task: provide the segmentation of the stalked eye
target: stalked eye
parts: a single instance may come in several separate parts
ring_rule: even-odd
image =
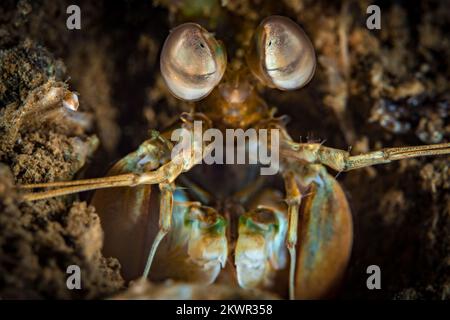
[[[250,49],[247,55],[247,62],[254,75],[267,86],[284,90],[290,90],[299,88],[307,84],[311,79],[315,71],[316,61],[314,49],[310,40],[303,30],[294,22],[288,18],[280,16],[270,16],[262,21],[258,27],[253,37]]]
[[[209,94],[220,81],[224,73],[226,65],[226,54],[223,45],[214,38],[209,32],[198,25],[193,23],[185,23],[172,30],[165,42],[162,50],[160,62],[162,76],[170,90],[175,96],[181,99],[191,101],[198,100]]]

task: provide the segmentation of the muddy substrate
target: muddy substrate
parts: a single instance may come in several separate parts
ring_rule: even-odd
[[[365,27],[366,11],[369,1],[298,1],[290,0],[274,2],[244,1],[225,1],[226,6],[213,5],[207,10],[188,10],[177,2],[159,1],[156,7],[148,1],[78,1],[82,14],[82,29],[69,31],[66,27],[66,7],[74,1],[19,1],[3,0],[0,5],[0,172],[0,298],[102,298],[119,295],[126,286],[120,275],[120,265],[115,257],[103,257],[101,223],[94,207],[88,205],[89,194],[63,197],[31,203],[23,202],[15,184],[103,176],[114,161],[134,149],[148,137],[149,129],[161,129],[189,107],[171,97],[164,88],[159,73],[158,55],[163,41],[170,28],[183,21],[194,20],[216,31],[216,36],[224,41],[231,55],[238,51],[244,34],[232,37],[239,29],[251,31],[263,17],[273,14],[287,15],[300,23],[313,40],[319,63],[314,80],[305,89],[293,92],[264,91],[266,101],[291,118],[289,129],[294,138],[326,140],[325,145],[346,149],[351,146],[354,153],[385,147],[443,142],[448,141],[450,130],[448,122],[450,64],[450,7],[443,1],[421,1],[416,4],[405,1],[379,3],[382,10],[382,30],[370,31]],[[337,298],[361,298],[450,299],[450,186],[448,157],[423,159],[414,159],[338,175],[351,205],[354,221],[354,247],[347,274]],[[44,101],[50,93],[71,90],[79,93],[80,105],[76,115],[54,112],[57,107]],[[82,270],[82,290],[66,290],[67,265],[78,265]],[[367,267],[374,264],[380,266],[382,274],[382,290],[367,290]],[[128,296],[136,297],[136,290],[128,292]]]

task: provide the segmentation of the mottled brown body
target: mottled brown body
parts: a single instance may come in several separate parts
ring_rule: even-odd
[[[299,164],[288,160],[284,165],[286,169],[295,173],[295,179],[304,196],[298,212],[300,219],[298,226],[299,238],[297,248],[298,265],[296,271],[296,297],[308,299],[326,297],[336,289],[343,275],[351,252],[352,236],[352,220],[348,204],[342,189],[332,176],[320,165]],[[288,220],[287,206],[283,196],[282,177],[259,177],[258,166],[242,165],[199,165],[178,179],[178,186],[185,188],[187,201],[201,201],[204,206],[212,206],[227,221],[226,232],[228,244],[228,262],[216,281],[238,286],[233,253],[239,233],[238,231],[239,217],[263,205],[283,213],[286,225]],[[100,190],[96,192],[92,201],[100,216],[105,233],[105,241],[104,254],[116,257],[121,261],[125,279],[132,280],[140,276],[144,269],[147,255],[158,231],[158,220],[160,193],[156,186],[145,185],[132,188],[117,188],[113,190]],[[156,281],[171,279],[184,281],[209,283],[213,281],[211,272],[189,262],[185,231],[182,225],[175,223],[159,246],[150,274],[150,279]],[[288,281],[288,263],[284,267],[273,271],[268,282],[257,286],[282,295],[287,293]],[[138,171],[137,164],[142,157],[136,154],[131,154],[115,165],[110,172],[111,176],[124,173]],[[174,211],[180,210],[175,200]],[[160,160],[166,158],[159,153]],[[157,140],[149,143],[158,145]],[[159,148],[165,147],[159,143]]]
[[[170,91],[180,99],[197,102],[193,111],[180,115],[180,122],[167,132],[154,134],[135,151],[118,162],[104,178],[30,185],[21,188],[56,187],[60,189],[25,195],[26,200],[35,200],[89,190],[96,190],[92,202],[100,215],[105,234],[104,254],[119,258],[125,279],[131,280],[142,275],[156,281],[171,279],[206,284],[218,281],[247,288],[262,288],[293,299],[314,299],[328,297],[338,286],[344,274],[351,252],[353,234],[351,213],[343,189],[325,167],[341,172],[412,157],[450,153],[450,143],[386,149],[353,156],[346,151],[326,147],[318,143],[297,143],[289,135],[281,119],[274,116],[275,110],[268,107],[256,89],[256,80],[271,88],[290,90],[302,87],[311,79],[315,69],[315,54],[311,43],[301,28],[285,17],[273,16],[264,20],[256,31],[244,62],[239,60],[227,71],[224,46],[199,25],[188,23],[173,29],[162,49],[161,71]],[[261,178],[254,174],[253,168],[239,165],[214,167],[198,164],[208,151],[208,143],[194,134],[195,121],[202,121],[203,128],[234,129],[270,129],[279,131],[280,168],[276,176]],[[173,145],[170,140],[171,132],[179,126],[192,134],[190,153],[172,153]],[[247,149],[252,150],[252,142],[248,142]],[[276,145],[271,139],[268,145]]]

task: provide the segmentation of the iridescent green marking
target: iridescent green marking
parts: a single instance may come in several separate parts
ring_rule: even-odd
[[[256,223],[251,217],[245,216],[240,216],[239,221],[240,225],[245,227],[248,231],[257,233],[264,234],[264,235],[268,233],[277,232],[279,227],[278,224],[274,223],[264,224],[260,223]]]
[[[215,223],[207,229],[210,234],[221,236],[225,234],[226,224],[227,226],[226,220],[221,217],[217,219],[216,223]]]
[[[202,232],[212,234],[210,235],[214,235],[221,236],[225,234],[225,233],[227,222],[224,218],[218,215],[217,214],[216,221],[211,225],[207,225],[198,218],[197,217],[193,217],[189,214],[188,210],[185,216],[184,223],[186,227],[191,227],[191,228],[195,227],[199,228]]]

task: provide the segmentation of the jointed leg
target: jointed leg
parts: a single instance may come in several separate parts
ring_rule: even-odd
[[[388,163],[395,160],[425,156],[450,154],[450,143],[446,143],[430,145],[389,148],[385,148],[378,151],[369,152],[354,156],[351,156],[347,151],[326,147],[320,144],[312,143],[296,143],[288,141],[281,152],[285,157],[294,158],[311,163],[321,163],[337,171],[348,171],[378,164]]]
[[[159,186],[161,192],[160,205],[159,230],[153,242],[147,261],[144,271],[143,276],[145,278],[147,278],[157,249],[160,243],[170,230],[172,223],[173,199],[173,192],[175,189],[174,183],[160,183]]]
[[[289,299],[295,299],[295,283],[296,261],[297,256],[296,255],[297,234],[298,228],[299,210],[301,202],[301,193],[295,180],[294,176],[290,171],[284,175],[286,194],[286,201],[288,205],[288,226],[287,239],[286,243],[289,251],[290,257],[289,284]]]
[[[27,189],[53,187],[61,187],[60,189],[50,190],[42,192],[26,194],[22,197],[26,200],[31,201],[45,199],[79,192],[112,187],[121,187],[128,186],[130,187],[145,184],[155,184],[167,181],[171,182],[184,171],[183,163],[179,161],[173,161],[173,160],[155,170],[138,174],[136,173],[130,173],[107,177],[98,178],[73,181],[44,183],[38,184],[33,184],[18,186],[22,189]]]
[[[203,149],[203,153],[200,153],[199,148],[201,141],[192,141],[192,149],[183,150],[175,156],[167,163],[155,170],[142,173],[127,173],[114,176],[92,179],[62,182],[55,182],[35,184],[30,184],[19,186],[20,189],[49,188],[56,187],[60,187],[60,189],[46,191],[42,192],[25,194],[23,198],[29,201],[39,200],[43,199],[86,191],[105,188],[116,187],[135,186],[145,184],[156,184],[164,182],[173,182],[181,173],[189,170],[201,160],[204,154],[208,154],[213,146],[212,144]]]

